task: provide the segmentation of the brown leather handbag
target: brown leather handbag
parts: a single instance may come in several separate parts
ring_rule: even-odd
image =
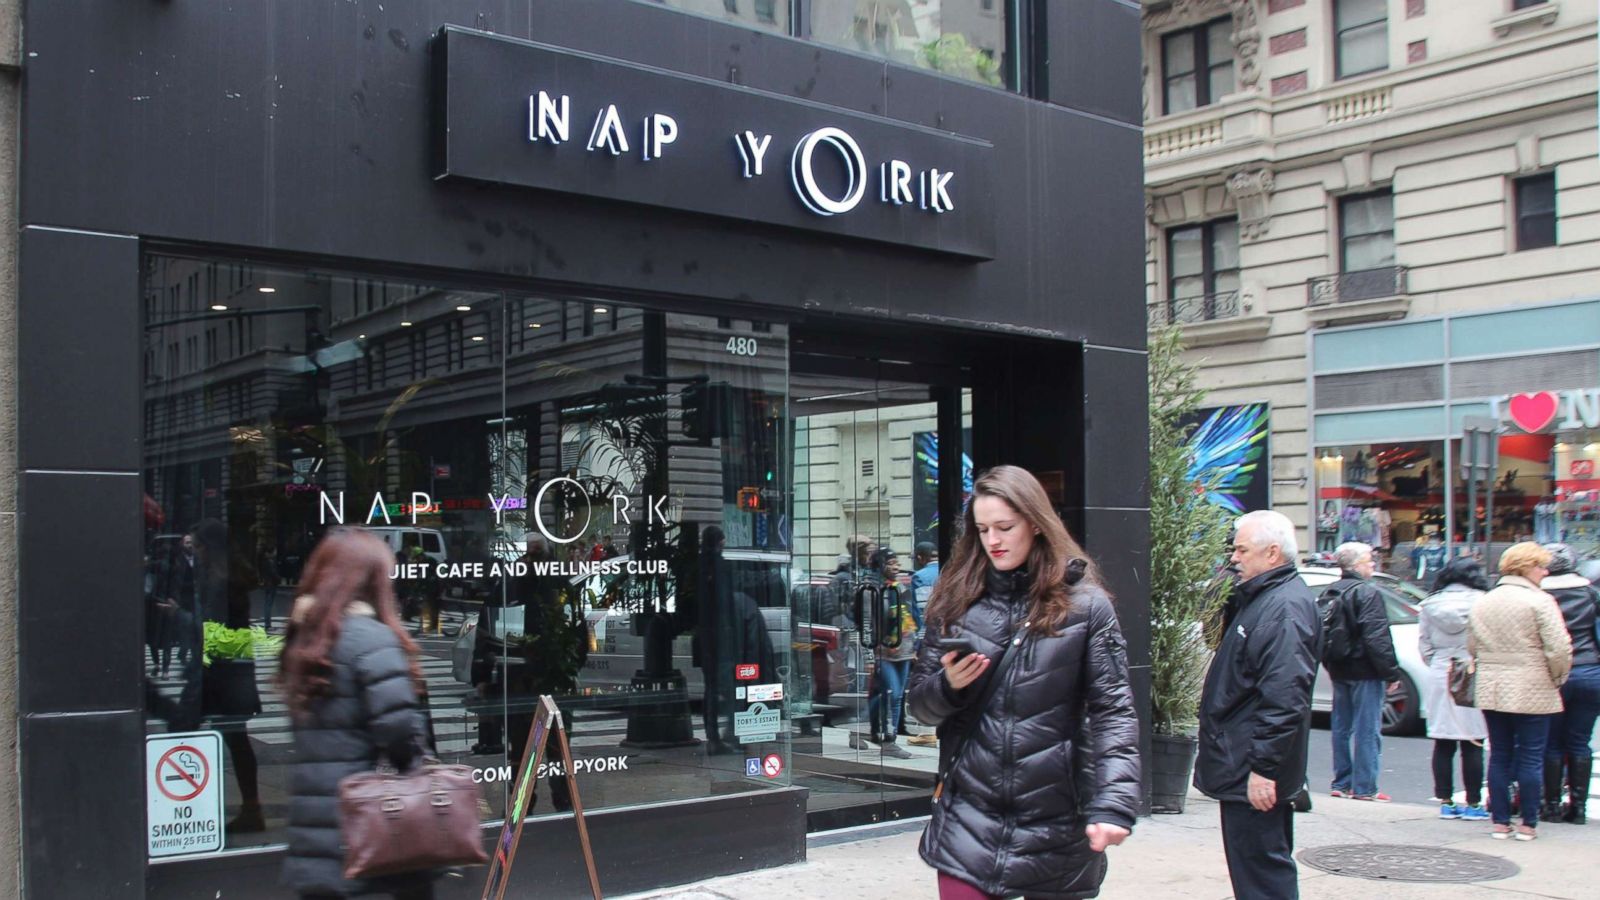
[[[1463,707],[1475,707],[1475,677],[1476,669],[1475,660],[1452,659],[1449,665],[1447,687],[1455,705]]]
[[[339,818],[345,853],[344,877],[352,880],[444,867],[481,864],[487,861],[479,819],[479,790],[472,780],[472,768],[429,760],[405,774],[381,770],[353,774],[341,780],[338,791]]]

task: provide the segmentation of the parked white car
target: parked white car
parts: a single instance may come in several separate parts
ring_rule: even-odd
[[[1393,578],[1381,577],[1372,579],[1372,584],[1384,598],[1390,623],[1390,631],[1402,673],[1397,688],[1391,687],[1387,693],[1383,716],[1383,734],[1388,735],[1410,735],[1422,731],[1421,687],[1427,671],[1418,649],[1419,613],[1416,597],[1398,587]],[[1301,566],[1301,578],[1317,594],[1341,577],[1339,569],[1328,567]],[[1332,712],[1333,686],[1327,673],[1319,667],[1311,708],[1318,712]]]

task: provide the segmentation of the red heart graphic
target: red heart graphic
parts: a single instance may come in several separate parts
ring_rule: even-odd
[[[1542,430],[1552,422],[1557,414],[1559,402],[1556,393],[1546,392],[1516,394],[1510,398],[1510,416],[1515,423],[1528,433],[1536,433]]]

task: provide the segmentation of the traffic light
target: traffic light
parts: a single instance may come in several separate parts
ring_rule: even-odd
[[[691,383],[682,391],[682,433],[686,439],[708,446],[713,438],[725,436],[725,427],[731,386],[725,383]]]

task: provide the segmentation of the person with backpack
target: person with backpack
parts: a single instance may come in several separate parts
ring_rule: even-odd
[[[1391,797],[1378,791],[1377,779],[1380,770],[1382,714],[1387,685],[1399,676],[1399,666],[1391,635],[1385,600],[1369,581],[1377,567],[1372,546],[1358,542],[1346,542],[1334,551],[1343,576],[1323,591],[1319,604],[1323,620],[1324,640],[1322,662],[1332,680],[1334,693],[1331,721],[1334,771],[1330,796],[1389,803]]]

